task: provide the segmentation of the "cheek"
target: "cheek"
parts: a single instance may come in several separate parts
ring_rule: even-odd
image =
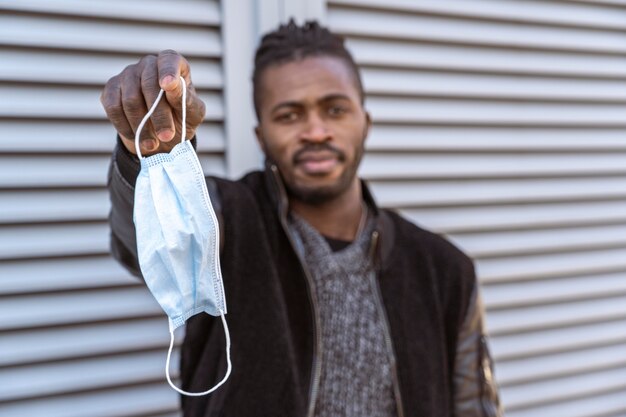
[[[278,162],[278,160],[282,160],[289,156],[291,151],[290,146],[291,141],[285,139],[285,132],[275,131],[270,130],[264,133],[263,147],[266,154]]]

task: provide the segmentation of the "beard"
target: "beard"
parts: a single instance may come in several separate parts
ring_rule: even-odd
[[[364,139],[355,150],[352,160],[348,160],[347,156],[341,151],[327,143],[305,145],[304,147],[294,154],[291,161],[281,163],[268,152],[266,155],[268,161],[276,165],[281,175],[288,197],[302,202],[309,205],[322,205],[337,198],[346,192],[352,185],[356,177],[357,171],[364,153]],[[325,185],[317,185],[303,184],[291,174],[293,168],[297,163],[298,157],[303,153],[310,151],[318,151],[323,150],[330,151],[336,154],[340,162],[344,163],[344,168],[341,174],[333,183]]]

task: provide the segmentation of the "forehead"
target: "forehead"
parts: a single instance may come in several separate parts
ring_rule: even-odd
[[[325,56],[318,57],[309,57],[299,60],[273,65],[265,69],[260,79],[261,85],[260,94],[260,104],[262,109],[270,108],[282,102],[289,101],[303,102],[308,101],[315,101],[319,98],[332,94],[342,94],[360,103],[360,95],[355,77],[352,70],[346,62],[341,58]]]

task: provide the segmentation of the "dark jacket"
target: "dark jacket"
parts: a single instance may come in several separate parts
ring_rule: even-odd
[[[276,169],[272,167],[263,172],[252,172],[237,182],[207,177],[207,184],[220,221],[222,238],[221,262],[228,312],[233,370],[229,380],[214,393],[203,397],[182,397],[185,417],[250,416],[312,416],[320,369],[319,334],[315,304],[304,263],[299,259],[286,230],[287,199]],[[376,222],[370,248],[377,270],[379,292],[393,349],[395,395],[401,417],[454,416],[501,416],[483,329],[482,310],[472,261],[446,240],[405,220],[395,213],[377,208],[367,188],[363,185],[365,199],[374,211]],[[226,365],[223,331],[219,320],[204,313],[188,319],[181,355],[182,388],[188,391],[204,391],[222,378]],[[132,217],[135,179],[140,168],[136,159],[118,144],[108,176],[112,207],[110,215],[112,254],[134,274],[140,276]]]

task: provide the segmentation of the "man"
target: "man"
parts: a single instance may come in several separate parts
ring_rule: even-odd
[[[222,236],[221,258],[232,343],[233,372],[226,384],[209,396],[183,399],[184,416],[500,416],[501,412],[487,348],[477,282],[471,260],[443,238],[419,228],[391,212],[377,207],[365,184],[356,175],[371,121],[364,107],[364,95],[358,68],[340,38],[311,21],[300,27],[291,22],[264,36],[256,53],[253,80],[257,118],[256,137],[266,157],[266,170],[249,174],[237,181],[207,177],[207,185],[219,217]],[[112,250],[114,256],[134,274],[140,276],[132,218],[133,189],[139,166],[133,141],[135,129],[162,87],[166,93],[141,137],[142,154],[168,152],[180,139],[180,104],[182,88],[178,77],[182,74],[188,86],[187,135],[191,138],[204,115],[204,105],[195,94],[187,61],[172,50],[130,66],[107,82],[101,101],[119,136],[110,171]],[[205,314],[190,318],[182,348],[181,375],[183,390],[200,392],[219,381],[226,365],[220,321]]]

